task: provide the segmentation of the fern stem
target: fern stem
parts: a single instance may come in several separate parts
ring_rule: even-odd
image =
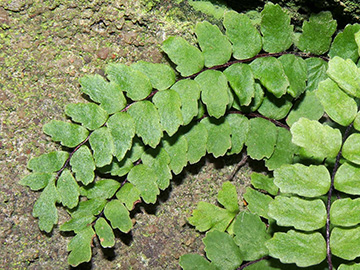
[[[342,153],[342,147],[345,141],[349,135],[351,129],[353,125],[353,123],[347,127],[343,136],[341,148],[336,157],[336,161],[334,165],[333,171],[331,177],[331,185],[328,193],[327,204],[327,210],[326,231],[326,238],[327,256],[327,260],[329,268],[329,270],[333,269],[332,261],[332,257],[330,245],[330,215],[331,201],[332,193],[334,189],[334,181],[335,175],[340,165],[340,160]]]

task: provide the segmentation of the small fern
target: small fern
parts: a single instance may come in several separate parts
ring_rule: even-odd
[[[33,172],[21,180],[21,184],[42,192],[33,209],[33,216],[39,218],[39,229],[49,233],[58,222],[56,204],[60,204],[68,211],[70,219],[59,227],[61,231],[73,231],[75,235],[68,245],[70,265],[75,266],[91,260],[93,238],[97,237],[103,248],[113,247],[115,243],[114,229],[127,233],[133,228],[130,213],[138,202],[155,203],[160,192],[168,187],[173,175],[179,174],[187,164],[195,164],[208,153],[216,157],[244,152],[253,160],[264,160],[268,176],[254,172],[251,177],[252,187],[248,187],[244,197],[247,203],[247,211],[240,211],[235,187],[229,182],[225,182],[218,195],[218,201],[223,207],[201,202],[188,221],[198,230],[207,234],[204,239],[206,258],[196,254],[183,255],[179,261],[183,269],[290,269],[285,264],[301,267],[319,265],[332,269],[357,269],[356,258],[360,257],[359,226],[360,182],[360,117],[358,111],[360,92],[360,71],[356,64],[359,57],[360,24],[349,25],[332,40],[337,24],[328,11],[313,15],[303,24],[302,33],[294,33],[289,16],[277,5],[268,2],[261,13],[260,33],[246,15],[230,11],[225,13],[223,23],[225,32],[207,22],[198,23],[195,28],[199,48],[191,45],[181,37],[170,37],[162,44],[162,49],[176,66],[176,71],[167,65],[140,61],[129,66],[122,64],[109,64],[106,69],[106,77],[90,75],[80,79],[81,89],[93,102],[66,105],[65,112],[72,121],[51,121],[43,127],[44,132],[65,148],[30,159],[27,167]],[[97,173],[112,175],[111,179],[95,177]]]

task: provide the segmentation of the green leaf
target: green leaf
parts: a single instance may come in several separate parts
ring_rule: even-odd
[[[195,29],[195,33],[197,37],[198,42],[204,56],[205,62],[205,67],[210,67],[223,64],[229,61],[232,53],[232,48],[230,43],[226,37],[222,34],[220,30],[217,26],[213,25],[206,21],[202,21],[204,22],[197,23]]]
[[[105,217],[109,220],[113,229],[117,228],[121,231],[125,233],[128,233],[131,229],[133,225],[130,218],[128,210],[125,207],[123,203],[122,203],[118,200],[111,200],[111,201],[107,203],[105,207],[104,212]]]
[[[168,153],[161,147],[162,148],[158,147],[160,148],[154,149],[149,148],[146,152],[145,151],[141,157],[142,163],[147,166],[153,170],[157,177],[156,185],[162,190],[166,189],[169,186],[172,175],[169,166],[168,166],[170,162],[170,157]]]
[[[354,118],[353,127],[358,131],[360,131],[360,112],[358,112],[355,119]]]
[[[239,208],[237,196],[237,192],[235,186],[228,181],[223,183],[222,187],[218,194],[217,201],[222,205],[228,210],[232,212],[238,212]]]
[[[126,106],[127,102],[120,88],[116,83],[112,82],[108,82],[101,76],[97,74],[89,76],[89,75],[85,76],[80,79],[80,83],[82,87],[81,90],[86,94],[94,101],[100,103],[100,107],[102,107],[108,114],[112,114],[121,110]]]
[[[45,134],[50,135],[53,141],[59,141],[63,145],[71,148],[76,146],[86,139],[89,133],[85,128],[76,124],[60,121],[55,120],[51,120],[51,121],[43,126],[43,130]]]
[[[69,153],[64,151],[54,151],[46,154],[42,154],[41,156],[30,159],[30,160],[27,166],[28,168],[29,169],[35,172],[46,173],[50,173],[55,172],[60,170],[65,163],[69,156]]]
[[[200,50],[195,47],[190,45],[186,40],[181,37],[170,37],[164,41],[161,48],[167,54],[171,61],[177,65],[176,69],[180,72],[183,77],[189,76],[194,74],[200,71],[204,66],[204,57]]]
[[[312,91],[316,89],[317,89],[318,85],[319,82],[328,78],[327,74],[326,72],[328,67],[328,63],[324,60],[320,58],[318,58],[313,57],[305,60],[305,61],[307,65],[307,77],[308,77],[306,90],[308,91]]]
[[[81,182],[85,185],[87,185],[92,182],[93,182],[95,176],[94,171],[96,167],[91,153],[89,149],[86,145],[82,145],[72,156],[70,162],[70,164],[75,175],[76,180]]]
[[[224,118],[218,119],[208,117],[201,120],[201,123],[205,125],[208,135],[206,145],[207,143],[207,152],[212,154],[216,158],[225,155],[226,151],[231,148],[231,137],[230,139],[231,132],[231,128],[228,122]]]
[[[356,164],[360,165],[360,134],[358,133],[353,133],[355,134],[351,134],[346,140],[344,144],[342,149],[342,153],[343,157],[352,162]]]
[[[111,198],[120,187],[120,183],[117,181],[110,179],[105,179],[97,181],[95,184],[90,184],[90,185],[83,187],[80,188],[80,194],[83,196],[87,197],[88,199],[99,198],[103,198],[107,199]]]
[[[112,63],[106,66],[106,73],[108,74],[108,78],[112,81],[116,83],[120,88],[122,90],[126,92],[127,97],[135,101],[141,100],[147,97],[151,92],[152,86],[148,77],[143,73],[124,64],[116,63]]]
[[[70,213],[73,218],[86,216],[90,216],[99,215],[100,213],[103,209],[107,202],[106,198],[98,197],[93,198],[95,199],[84,200],[86,201],[80,201],[77,207],[69,210]]]
[[[256,111],[259,107],[263,101],[264,97],[264,92],[263,88],[260,83],[255,82],[255,95],[251,103],[250,102],[250,107],[247,109],[244,110],[246,111],[250,110],[252,112]],[[240,109],[241,111],[241,108]]]
[[[70,209],[76,207],[78,204],[80,192],[79,194],[79,187],[77,183],[68,169],[65,169],[61,174],[58,180],[57,181],[57,189],[62,205]]]
[[[344,265],[346,264],[341,264],[338,269],[339,270],[359,270],[360,268],[360,264],[350,263],[352,264]]]
[[[343,259],[348,260],[353,260],[360,256],[360,240],[359,236],[360,232],[360,226],[352,228],[342,228],[336,227],[331,231],[330,240],[330,246],[332,254]]]
[[[57,190],[55,186],[55,179],[51,179],[48,184],[44,189],[40,196],[35,203],[33,209],[32,215],[39,218],[39,229],[48,233],[52,230],[54,224],[57,224],[58,220],[58,216],[56,206],[55,204],[60,201],[60,197]]]
[[[318,88],[315,92],[325,111],[330,118],[335,122],[339,124],[344,126],[348,126],[355,119],[357,112],[357,105],[355,101],[340,89],[336,83],[330,79],[326,79],[325,81],[320,82]]]
[[[337,56],[336,56],[330,60],[328,64],[329,66],[327,71],[327,75],[337,83],[343,91],[344,90],[348,94],[355,97],[360,97],[360,72],[358,68],[354,62],[349,59],[345,60]]]
[[[243,196],[247,203],[247,208],[253,213],[263,217],[267,219],[269,219],[268,214],[268,209],[270,202],[274,199],[268,195],[266,195],[255,190],[250,187],[246,187],[246,192]]]
[[[292,141],[297,145],[304,148],[308,152],[316,157],[323,158],[331,158],[336,157],[341,148],[342,140],[342,136],[340,131],[329,126],[324,125],[316,121],[311,120],[304,118],[300,118],[297,122],[292,125],[290,129],[293,137]]]
[[[106,121],[108,117],[108,113],[104,109],[97,105],[93,103],[79,103],[75,104],[70,104],[66,105],[65,110],[66,115],[70,116],[74,122],[80,123],[84,126],[90,130],[94,130],[102,126]]]
[[[307,75],[307,65],[305,60],[292,54],[283,55],[278,58],[284,68],[284,71],[289,81],[289,87],[287,91],[292,97],[296,98],[300,96],[304,92],[306,88]]]
[[[320,12],[320,13],[311,15],[309,21],[304,21],[302,28],[303,31],[299,38],[298,42],[296,42],[296,46],[302,51],[319,55],[323,54],[329,50],[330,45],[331,41],[331,37],[334,33],[336,29],[337,25],[336,21],[332,17],[330,11]]]
[[[43,173],[35,172],[28,175],[26,176],[19,181],[19,184],[27,186],[31,187],[30,188],[30,189],[35,191],[40,190],[47,186],[47,185],[49,182],[54,180],[56,176],[56,174],[52,173]]]
[[[92,254],[91,250],[93,235],[94,237],[95,233],[91,226],[89,226],[78,232],[70,242],[69,242],[67,250],[71,252],[70,253],[68,257],[68,262],[71,266],[75,267],[84,262],[89,262],[91,259]]]
[[[143,164],[141,164],[132,168],[127,177],[128,181],[134,185],[140,192],[141,196],[146,203],[155,203],[158,195],[160,194],[157,184],[158,178],[156,174],[153,169]]]
[[[250,66],[246,64],[240,63],[236,63],[225,69],[224,72],[225,75],[230,84],[231,88],[233,89],[236,96],[239,100],[241,106],[247,106],[251,103],[251,99],[255,96],[255,83],[253,75]]]
[[[203,257],[198,254],[194,254],[190,253],[181,256],[179,262],[180,266],[184,269],[182,270],[217,270],[216,266],[215,266],[208,261]]]
[[[248,59],[253,57],[258,54],[261,50],[262,46],[262,42],[260,34],[257,30],[252,24],[248,16],[244,14],[240,14],[234,11],[230,11],[225,13],[223,23],[226,29],[226,34],[233,45],[233,57],[236,59]]]
[[[317,197],[326,194],[329,190],[331,183],[330,173],[327,168],[323,165],[318,166],[314,165],[307,166],[300,164],[294,164],[290,165],[284,165],[274,171],[274,181],[275,185],[279,187],[282,193],[291,193],[306,197]]]
[[[114,145],[114,154],[119,161],[123,159],[127,151],[131,149],[133,137],[135,136],[135,123],[132,117],[127,113],[123,112],[119,112],[111,116],[107,122],[107,126],[113,139]]]
[[[289,112],[292,106],[292,99],[289,95],[285,95],[280,98],[276,98],[276,97],[270,94],[267,94],[263,100],[263,101],[259,108],[258,107],[258,112],[262,115],[271,119],[279,120],[284,118]]]
[[[179,94],[175,90],[160,91],[155,94],[153,98],[153,102],[158,110],[160,117],[160,122],[164,130],[171,136],[179,129],[179,126],[183,124],[183,119],[181,109],[181,99]]]
[[[184,79],[177,82],[170,88],[175,91],[179,94],[181,102],[181,110],[183,119],[183,123],[184,125],[188,125],[194,117],[198,115],[198,101],[200,98],[200,92],[201,90],[199,84],[193,80],[188,79]]]
[[[260,217],[256,215],[246,211],[239,214],[236,218],[234,225],[234,235],[235,233],[234,242],[239,246],[241,253],[243,261],[253,261],[258,259],[269,254],[265,244],[266,241],[272,237],[270,235],[267,231],[266,225],[261,221]]]
[[[236,216],[237,212],[232,212],[228,210],[214,205],[206,202],[200,201],[197,206],[197,208],[193,211],[192,216],[188,218],[189,223],[194,226],[198,231],[202,232],[206,231],[211,230],[225,231]]]
[[[66,222],[60,226],[60,231],[73,231],[76,233],[78,233],[82,230],[87,227],[91,227],[92,222],[97,218],[89,211],[87,212],[84,211],[80,211],[80,212],[74,215],[73,218]]]
[[[135,202],[140,201],[140,192],[133,184],[129,183],[125,183],[121,188],[116,194],[117,199],[121,202],[125,204],[126,208],[130,211],[133,210],[134,206],[135,206]]]
[[[152,63],[143,61],[139,61],[131,65],[132,68],[141,72],[145,74],[149,79],[152,85],[152,87],[161,91],[162,90],[168,89],[169,87],[175,83],[175,74],[172,68],[169,66],[165,64]]]
[[[113,138],[108,127],[102,127],[102,128],[95,130],[90,136],[89,141],[91,148],[93,151],[93,156],[97,167],[102,167],[106,165],[110,164],[113,158],[114,148],[114,143]]]
[[[185,133],[185,136],[188,143],[188,147],[187,156],[189,163],[192,164],[197,163],[206,153],[206,144],[208,136],[206,126],[200,122],[190,126],[190,130]]]
[[[279,5],[275,5],[271,3],[267,3],[261,13],[261,30],[263,37],[263,50],[270,53],[274,53],[281,52],[287,50],[291,46],[292,42],[293,31],[293,27],[290,23],[290,16],[283,11]]]
[[[273,153],[269,159],[265,160],[265,165],[269,170],[273,170],[278,168],[282,166],[284,164],[289,164],[293,162],[293,158],[295,153],[298,148],[293,144],[291,140],[292,140],[291,133],[286,129],[281,127],[277,127],[278,132],[276,145]]]
[[[214,117],[219,118],[224,115],[226,110],[229,103],[228,87],[228,83],[226,77],[222,72],[214,70],[207,70],[199,74],[194,80],[199,83],[201,90],[201,100],[206,106],[209,115]]]
[[[324,112],[322,105],[314,92],[306,91],[304,95],[300,98],[297,100],[289,114],[286,119],[286,123],[290,126],[291,126],[302,117],[309,118],[307,119],[314,120],[318,120],[323,116]]]
[[[334,186],[336,190],[349,194],[358,195],[360,195],[360,183],[359,179],[360,171],[360,166],[346,162],[344,162],[338,169],[335,175],[334,180]]]
[[[188,158],[187,160],[188,143],[183,133],[181,133],[177,136],[169,137],[167,137],[162,141],[164,149],[168,153],[170,157],[170,161],[169,166],[172,171],[175,175],[178,175],[183,169],[187,164]]]
[[[95,231],[100,241],[101,246],[105,248],[113,247],[115,243],[115,237],[113,231],[113,230],[104,218],[100,217],[96,222],[94,226]]]
[[[343,31],[337,34],[332,44],[329,52],[329,56],[332,58],[336,56],[338,56],[344,59],[350,59],[354,62],[358,61],[359,56],[358,52],[358,48],[357,44],[355,40],[355,33],[357,33],[360,29],[360,24],[358,24],[348,25],[350,24],[346,25]]]
[[[202,240],[205,246],[206,255],[218,269],[226,270],[228,269],[230,270],[235,269],[240,266],[243,260],[239,248],[235,243],[233,239],[229,234],[215,230],[207,233],[203,240]]]
[[[228,153],[229,155],[233,154],[236,154],[240,153],[243,148],[248,132],[249,128],[249,122],[247,118],[243,115],[239,114],[229,114],[225,116],[226,123],[227,122],[228,122],[230,126],[231,130],[231,149],[229,149]]]
[[[132,117],[135,121],[136,127],[136,134],[143,139],[144,144],[149,145],[154,148],[158,145],[162,136],[163,136],[162,127],[160,123],[160,117],[158,112],[154,105],[150,101],[144,100],[146,101],[140,101],[133,104],[129,107],[128,112]]]
[[[257,189],[265,190],[266,191],[270,194],[274,196],[278,194],[278,192],[279,188],[274,184],[274,179],[267,176],[259,173],[253,172],[251,175],[251,184]]]
[[[356,45],[357,43],[358,49],[358,53],[360,56],[360,31],[359,31],[354,34]]]
[[[325,205],[323,201],[319,199],[309,201],[296,197],[277,196],[270,204],[268,213],[269,217],[274,218],[279,226],[292,226],[296,229],[306,231],[313,231],[321,228],[325,226],[327,214]]]
[[[262,118],[253,118],[249,120],[250,126],[248,134],[252,136],[247,136],[245,143],[247,147],[247,152],[250,157],[257,160],[261,160],[265,157],[269,158],[273,154],[275,145],[277,140],[277,129],[275,125],[271,122]]]
[[[281,62],[275,57],[261,57],[263,58],[258,58],[253,61],[250,65],[252,69],[255,78],[260,80],[261,84],[270,92],[275,96],[279,98],[285,94],[287,90],[290,85]]]
[[[274,234],[273,238],[266,242],[266,246],[269,250],[270,257],[278,258],[283,263],[295,263],[299,267],[305,267],[318,264],[322,262],[326,257],[326,243],[322,235],[318,232],[308,234],[297,232],[293,230],[290,230],[286,233],[279,232]]]
[[[354,226],[360,223],[360,218],[359,214],[360,206],[360,198],[356,199],[346,198],[342,199],[339,199],[333,202],[331,206],[330,213],[330,220],[332,224],[338,226],[349,227]]]

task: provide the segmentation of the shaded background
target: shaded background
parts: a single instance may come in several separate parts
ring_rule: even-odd
[[[155,62],[166,62],[159,46],[169,35],[180,35],[194,43],[192,32],[196,22],[206,19],[219,24],[217,13],[227,6],[241,12],[254,9],[261,11],[265,1],[230,0],[226,1],[205,1],[200,5],[184,1],[108,0],[84,1],[36,0],[0,0],[0,201],[1,205],[0,218],[0,269],[68,269],[66,247],[72,235],[60,233],[56,226],[49,236],[39,231],[36,220],[31,215],[33,205],[39,194],[17,184],[27,173],[26,165],[29,158],[61,148],[42,133],[42,126],[52,119],[65,120],[64,104],[84,101],[77,80],[86,74],[104,74],[103,67],[110,62],[130,64],[139,60]],[[202,236],[185,222],[199,201],[215,202],[217,192],[241,157],[215,159],[208,157],[195,166],[189,166],[180,176],[176,177],[169,188],[162,193],[158,203],[154,205],[138,205],[134,215],[136,223],[130,234],[117,233],[115,249],[101,249],[96,241],[91,263],[83,264],[77,269],[179,269],[178,258],[187,252],[203,252]],[[300,26],[303,19],[308,17],[309,13],[324,10],[331,10],[341,26],[358,21],[360,10],[354,1],[335,1],[274,1],[286,8],[292,14],[294,23]],[[248,164],[242,168],[233,181],[241,195],[248,182],[253,165]],[[59,222],[62,223],[68,219],[67,213],[59,207]]]

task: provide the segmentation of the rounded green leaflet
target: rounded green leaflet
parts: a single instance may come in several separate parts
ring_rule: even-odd
[[[73,231],[77,233],[84,229],[85,227],[89,227],[90,224],[97,218],[89,211],[86,212],[84,211],[77,213],[75,210],[75,212],[72,216],[72,218],[64,223],[59,227],[60,231]]]
[[[284,51],[288,49],[292,45],[293,27],[290,23],[290,16],[283,11],[279,5],[275,5],[271,3],[267,3],[261,13],[261,32],[263,36],[263,50],[270,53],[275,53]]]
[[[142,138],[143,144],[150,145],[153,149],[158,145],[163,135],[163,129],[160,123],[160,118],[159,113],[154,104],[147,100],[134,103],[129,107],[128,112],[135,121],[135,130],[137,135]]]
[[[246,139],[245,144],[247,147],[247,151],[249,156],[254,159],[259,160],[263,159],[265,157],[269,158],[273,154],[275,145],[277,140],[277,129],[275,125],[271,122],[262,118],[253,118],[249,120],[249,128],[248,135]]]
[[[206,67],[210,67],[223,64],[227,62],[230,58],[232,54],[232,49],[231,45],[226,36],[223,35],[220,30],[216,25],[213,25],[206,21],[196,24],[195,31],[199,45],[201,49],[204,56],[205,64]]]
[[[183,119],[181,109],[181,99],[179,94],[174,90],[170,89],[165,91],[160,91],[155,94],[153,98],[153,102],[158,110],[160,117],[160,122],[163,128],[168,134],[170,137],[174,134],[183,123]]]
[[[65,169],[61,174],[56,184],[57,189],[62,205],[70,209],[76,207],[78,204],[80,192],[79,191],[79,187],[76,181],[69,170]]]
[[[226,121],[229,123],[231,130],[231,147],[228,151],[227,154],[231,155],[240,153],[243,148],[248,133],[249,127],[249,121],[244,115],[238,114],[229,114],[225,116]]]
[[[188,161],[187,155],[188,149],[188,142],[185,137],[183,133],[179,133],[178,136],[175,135],[171,137],[167,137],[162,141],[165,151],[169,154],[170,158],[170,162],[169,166],[172,171],[175,175],[178,175],[183,169],[186,165]]]
[[[324,80],[328,77],[326,73],[328,67],[328,63],[324,60],[319,58],[316,58],[312,57],[314,58],[309,58],[305,60],[305,61],[307,65],[307,82],[306,91],[312,91],[316,89],[317,89],[318,83]]]
[[[261,84],[271,93],[277,98],[279,98],[285,94],[290,84],[280,60],[274,57],[261,57],[263,58],[258,58],[253,61],[250,65],[253,72],[255,78],[260,80]]]
[[[360,97],[360,73],[359,69],[353,61],[349,59],[345,60],[337,56],[329,60],[328,66],[327,75],[339,85],[341,89],[342,89],[348,94],[355,97]]]
[[[332,16],[330,12],[319,12],[321,13],[311,15],[309,21],[304,21],[302,28],[303,31],[299,38],[295,43],[298,48],[302,51],[312,53],[318,55],[323,54],[329,50],[330,45],[331,41],[331,37],[335,32],[337,25],[337,21],[333,20]]]
[[[93,75],[87,75],[80,79],[80,83],[82,87],[81,90],[86,94],[94,101],[100,103],[100,107],[101,107],[109,114],[117,112],[125,108],[127,102],[118,84],[111,82],[107,82],[104,77],[97,74]]]
[[[84,126],[90,130],[94,130],[102,126],[106,121],[108,117],[108,113],[103,109],[99,106],[93,103],[79,103],[75,104],[70,104],[66,105],[65,109],[65,113],[72,118],[73,121],[80,123]]]
[[[360,195],[360,166],[351,163],[345,162],[339,167],[339,168],[336,173],[334,179],[334,186],[336,190],[349,194],[358,195]]]
[[[352,162],[359,165],[360,163],[360,134],[358,133],[353,133],[355,134],[351,134],[346,140],[344,144],[342,149],[342,153],[343,157]]]
[[[222,72],[214,70],[207,70],[196,76],[195,81],[200,85],[201,91],[201,100],[206,106],[207,111],[209,115],[214,117],[218,119],[225,114],[228,105],[230,101],[228,93],[228,82],[225,76]]]
[[[196,81],[188,79],[183,79],[185,80],[180,80],[175,83],[171,88],[171,89],[176,91],[179,94],[181,102],[181,109],[183,120],[183,125],[188,125],[194,117],[198,115],[199,110],[198,105],[198,101],[200,98],[200,94],[201,90],[199,85]]]
[[[227,270],[231,270],[236,268],[241,265],[242,261],[243,261],[241,253],[239,247],[235,243],[233,239],[229,234],[215,230],[214,231],[208,232],[203,240],[205,247],[206,256],[212,261],[212,263],[220,269]]]
[[[113,247],[115,243],[115,237],[113,231],[113,230],[107,222],[103,217],[100,217],[96,222],[94,226],[95,231],[100,241],[101,246],[105,248]]]
[[[307,119],[302,117],[295,123],[291,126],[290,130],[292,134],[293,138],[292,140],[294,144],[304,148],[307,152],[315,157],[322,158],[332,158],[336,157],[341,148],[342,140],[342,136],[340,130],[329,127],[331,126],[324,125],[316,121]]]
[[[228,122],[223,118],[217,119],[208,117],[201,120],[201,123],[205,125],[208,135],[206,145],[207,152],[213,154],[214,157],[224,156],[227,150],[231,148],[231,128]]]
[[[125,233],[129,232],[133,225],[131,221],[130,216],[128,211],[125,207],[123,203],[122,203],[118,200],[110,200],[106,205],[104,209],[104,213],[105,217],[109,220],[113,229],[117,228],[121,231]]]
[[[135,207],[135,202],[139,201],[140,199],[140,192],[133,184],[129,183],[125,183],[122,187],[116,194],[116,196],[118,200],[125,204],[126,208],[130,211]]]
[[[284,67],[284,71],[289,81],[289,87],[287,91],[292,97],[296,98],[300,96],[304,92],[306,88],[306,83],[308,74],[307,73],[307,65],[304,59],[301,58],[292,54],[286,54],[278,58]]]
[[[355,226],[357,227],[347,228],[336,227],[331,231],[330,240],[330,246],[332,254],[343,259],[348,260],[353,260],[360,256],[360,237],[359,239],[360,231],[360,226]]]
[[[107,123],[110,133],[113,139],[114,147],[114,154],[119,162],[124,158],[124,157],[128,150],[130,150],[132,146],[133,138],[135,135],[135,122],[132,117],[128,113],[124,112],[118,112],[110,117]]]
[[[168,89],[169,87],[175,83],[175,75],[174,71],[170,66],[165,64],[153,63],[143,61],[139,61],[131,65],[131,67],[145,74],[149,79],[152,85],[152,87],[160,91]]]
[[[270,196],[266,195],[250,187],[246,187],[246,192],[243,196],[247,203],[247,208],[253,213],[263,217],[269,220],[268,211],[269,206],[270,202],[274,199]]]
[[[307,233],[307,234],[291,230],[290,229],[287,233],[279,232],[275,233],[273,237],[267,241],[265,245],[269,250],[269,254],[271,257],[278,258],[283,263],[295,263],[299,267],[305,267],[318,264],[322,262],[326,257],[326,244],[325,240],[322,235],[318,232],[312,233]]]
[[[359,214],[360,208],[360,198],[354,199],[349,198],[345,198],[343,199],[339,199],[333,202],[331,206],[330,213],[330,220],[332,224],[336,226],[349,227],[357,225],[360,223],[360,218]]]
[[[111,63],[106,68],[106,72],[110,80],[115,83],[119,86],[121,90],[126,91],[127,97],[135,101],[141,100],[145,98],[150,94],[152,90],[152,86],[148,77],[143,73],[126,65],[117,63]]]
[[[358,263],[359,264],[353,263],[347,265],[345,264],[341,264],[338,269],[339,270],[360,270],[360,264]]]
[[[92,227],[93,226],[87,226],[82,230],[77,233],[70,241],[68,245],[67,250],[71,252],[70,253],[68,257],[68,263],[74,267],[78,266],[80,263],[87,262],[91,260],[92,252],[91,253],[93,237],[95,236],[95,233]]]
[[[65,163],[69,156],[69,153],[64,151],[56,151],[46,154],[42,154],[41,156],[30,159],[30,160],[27,165],[28,169],[35,171],[33,172],[47,173],[51,173],[60,170]]]
[[[240,105],[248,106],[251,102],[252,99],[255,95],[255,82],[250,66],[246,64],[240,63],[236,63],[225,69],[223,73],[224,73],[227,79],[237,98],[239,99]]]
[[[26,176],[20,180],[19,184],[29,186],[31,190],[40,190],[47,186],[48,183],[54,179],[55,179],[56,174],[54,173],[47,173],[35,172]]]
[[[355,40],[355,33],[357,33],[360,29],[360,24],[355,24],[351,25],[349,24],[347,25],[346,25],[343,31],[337,34],[331,45],[329,53],[329,55],[332,59],[334,56],[338,56],[344,59],[350,59],[354,62],[358,61],[359,56],[358,52],[358,48],[357,44]]]
[[[97,167],[102,167],[106,165],[110,164],[113,158],[114,148],[114,141],[112,135],[111,137],[110,129],[107,127],[102,127],[102,128],[95,130],[90,136],[89,141],[91,148],[93,151],[93,156]]]
[[[331,182],[330,174],[327,168],[323,165],[313,165],[307,166],[300,164],[293,164],[291,165],[284,165],[274,171],[274,184],[279,187],[282,193],[290,193],[295,194],[306,197],[317,197],[326,194],[329,190]],[[317,178],[316,182],[313,181]]]
[[[190,45],[186,40],[181,37],[172,36],[164,41],[161,47],[163,51],[167,54],[171,61],[177,65],[176,69],[180,72],[183,77],[189,76],[201,71],[204,66],[204,57],[200,50],[195,47]]]
[[[357,105],[354,99],[353,99],[340,89],[336,83],[330,79],[327,79],[319,83],[318,88],[315,92],[325,111],[330,118],[335,122],[341,125],[346,126],[353,122],[356,116],[357,112]]]
[[[108,199],[112,197],[119,188],[120,187],[120,183],[118,181],[110,179],[102,179],[93,184],[85,186],[80,187],[80,193],[81,195],[86,197],[89,199],[97,198]]]
[[[182,270],[216,270],[217,268],[203,257],[198,254],[189,253],[181,256],[179,262],[180,266],[184,269]]]
[[[264,98],[262,103],[258,109],[258,112],[264,116],[273,119],[277,120],[282,119],[288,114],[291,109],[293,105],[291,101],[292,101],[292,97],[288,95],[285,95],[280,98],[277,98],[269,93],[264,97]]]
[[[270,204],[268,213],[269,217],[274,218],[279,226],[291,226],[298,230],[309,231],[313,231],[321,228],[325,226],[326,222],[326,209],[325,205],[323,201],[319,199],[313,200],[306,200],[296,197],[288,197],[279,195]]]
[[[85,185],[87,185],[92,182],[93,182],[95,176],[94,171],[96,167],[93,158],[92,154],[89,148],[85,145],[82,145],[72,156],[70,162],[70,164],[75,175],[76,180],[81,182]]]
[[[225,13],[224,17],[223,24],[226,29],[226,34],[231,42],[233,51],[233,57],[236,59],[248,59],[253,57],[261,51],[262,46],[262,42],[260,34],[257,30],[252,24],[248,16],[244,14],[240,14],[234,11],[230,11]]]
[[[360,113],[359,111],[356,115],[355,119],[353,123],[354,128],[358,131],[360,131]]]
[[[55,120],[53,120],[43,126],[43,130],[45,134],[50,135],[53,141],[59,141],[63,145],[71,148],[76,146],[86,139],[89,133],[87,129],[79,125],[71,123]]]
[[[264,190],[268,192],[270,194],[274,196],[278,194],[279,189],[274,183],[274,179],[262,174],[255,172],[254,171],[251,175],[251,184],[257,189]]]

